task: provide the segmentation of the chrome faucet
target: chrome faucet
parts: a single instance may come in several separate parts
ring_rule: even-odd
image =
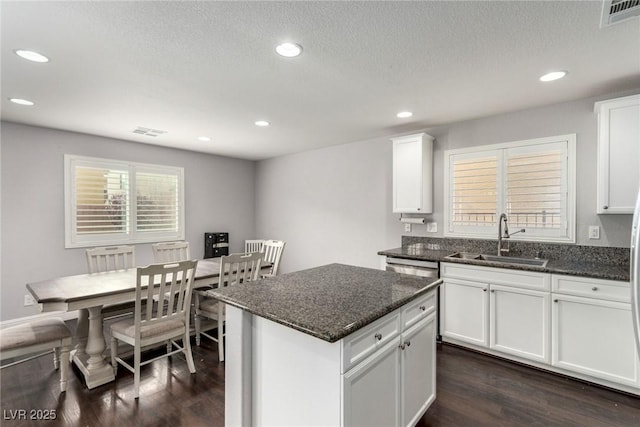
[[[510,234],[508,228],[508,224],[507,215],[504,213],[502,213],[499,218],[498,237],[498,256],[502,256],[504,252],[505,253],[509,253],[509,248],[503,248],[503,239],[508,239],[511,235],[516,234],[521,232],[525,232],[524,228],[514,232]],[[504,223],[504,229],[503,226],[503,221]]]
[[[499,218],[498,233],[498,251],[497,255],[502,256],[503,252],[508,252],[508,249],[502,249],[503,242],[503,238],[509,238],[508,230],[507,217],[505,213],[502,213]],[[504,222],[504,231],[503,228],[503,220]]]

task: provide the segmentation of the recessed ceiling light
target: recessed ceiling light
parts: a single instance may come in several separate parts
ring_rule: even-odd
[[[22,105],[29,106],[33,106],[35,103],[31,101],[25,99],[15,98],[9,98],[10,101],[17,104]]]
[[[211,138],[206,136],[201,136],[197,138],[199,140],[205,142],[211,141]]]
[[[270,125],[270,122],[262,120],[259,120],[255,122],[255,125],[261,127],[265,127]]]
[[[24,59],[35,62],[44,63],[49,62],[49,58],[37,52],[28,50],[20,49],[14,51],[16,54]]]
[[[554,71],[556,72],[551,72],[544,75],[539,78],[540,81],[547,82],[556,80],[562,78],[566,76],[567,72],[563,71]]]
[[[404,112],[400,112],[395,115],[399,118],[405,118],[412,117],[413,113],[409,111],[402,111]]]
[[[302,47],[298,44],[289,42],[286,42],[281,44],[276,47],[276,52],[280,55],[286,57],[295,57],[300,55],[302,51]]]

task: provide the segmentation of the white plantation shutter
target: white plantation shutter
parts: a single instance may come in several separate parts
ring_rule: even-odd
[[[184,194],[183,169],[179,168],[65,155],[65,247],[79,247],[114,244],[152,242],[167,240],[184,240]]]
[[[74,185],[75,191],[75,219],[74,223],[75,231],[78,235],[89,234],[126,234],[128,230],[129,204],[128,197],[129,187],[128,170],[109,169],[107,165],[103,167],[96,167],[76,166]]]
[[[516,229],[525,228],[526,232],[542,236],[564,235],[567,225],[567,155],[566,144],[556,143],[535,146],[521,147],[506,150],[506,166],[505,170],[506,194],[506,205],[505,209],[512,232]]]
[[[496,220],[499,213],[499,165],[499,151],[492,150],[475,153],[468,153],[451,156],[450,175],[451,194],[450,229],[456,232],[464,232],[468,234],[481,234],[487,232],[487,227],[491,228],[495,226]]]
[[[575,134],[555,137],[455,150],[445,151],[445,235],[459,237],[477,237],[497,239],[498,219],[502,212],[507,214],[510,233],[525,228],[525,233],[515,234],[514,239],[526,240],[575,242]]]

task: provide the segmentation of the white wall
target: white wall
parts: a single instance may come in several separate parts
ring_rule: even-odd
[[[577,243],[585,245],[629,247],[631,215],[595,215],[597,119],[592,107],[595,101],[627,95],[635,92],[625,92],[430,128],[423,130],[434,137],[434,213],[426,218],[439,224],[437,233],[427,233],[425,225],[413,225],[412,233],[404,233],[397,214],[391,214],[391,143],[389,137],[331,147],[258,162],[256,191],[257,203],[257,235],[266,237],[287,240],[281,271],[286,272],[333,262],[339,262],[376,268],[380,265],[378,250],[400,247],[402,234],[442,237],[443,230],[443,152],[449,149],[499,143],[572,133],[577,133]],[[601,225],[601,240],[588,240],[588,225]]]
[[[140,144],[89,135],[3,122],[1,130],[1,239],[2,247],[0,296],[0,318],[4,320],[36,314],[37,308],[23,306],[26,283],[67,275],[86,273],[85,249],[64,249],[64,227],[63,154],[73,154],[185,167],[186,239],[191,245],[193,257],[202,258],[205,232],[229,231],[232,251],[241,251],[244,240],[255,236],[255,162]],[[152,262],[151,246],[147,244],[136,246],[137,263],[142,265]]]

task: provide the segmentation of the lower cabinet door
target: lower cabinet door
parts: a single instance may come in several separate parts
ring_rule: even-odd
[[[552,294],[552,349],[552,364],[557,367],[615,382],[634,386],[638,386],[638,359],[633,330],[630,304],[558,294]]]
[[[545,292],[495,285],[491,284],[490,289],[490,348],[499,351],[544,363],[550,363],[550,327],[549,323],[550,313],[550,292]]]
[[[400,416],[400,336],[343,375],[343,426],[360,426],[365,427],[382,426],[386,427],[398,425]]]
[[[434,313],[417,324],[403,334],[401,352],[402,380],[402,391],[401,395],[402,407],[402,426],[414,426],[435,399],[436,393],[436,318]]]
[[[445,278],[441,290],[440,328],[442,336],[486,347],[489,345],[489,311],[488,284],[484,283]]]

